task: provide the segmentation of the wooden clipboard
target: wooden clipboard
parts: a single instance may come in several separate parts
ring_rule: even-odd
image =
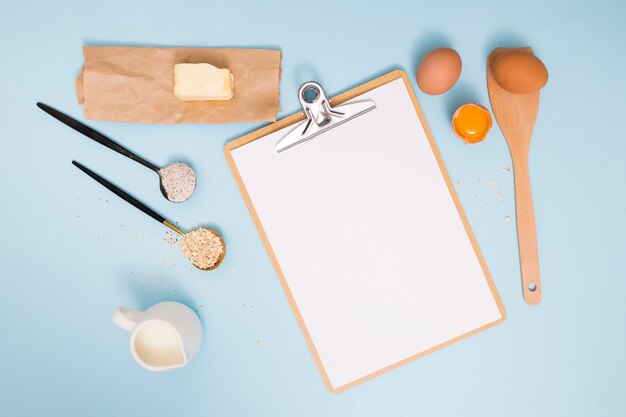
[[[472,256],[477,260],[477,265],[485,279],[487,296],[482,294],[494,302],[489,308],[489,319],[483,319],[484,323],[425,349],[408,355],[353,379],[345,380],[338,378],[332,382],[321,357],[320,352],[313,339],[305,319],[275,251],[271,243],[262,221],[237,164],[233,158],[233,152],[245,146],[306,119],[305,115],[301,112],[292,115],[228,143],[225,147],[225,154],[241,192],[294,313],[327,387],[332,392],[337,393],[406,363],[498,324],[504,320],[506,313],[473,233],[428,127],[406,73],[400,70],[396,70],[336,96],[331,99],[332,106],[336,106],[401,79],[410,97],[407,103],[412,103],[433,155],[448,192],[459,219],[471,245]]]

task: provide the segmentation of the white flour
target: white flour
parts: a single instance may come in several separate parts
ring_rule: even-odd
[[[188,199],[192,194],[195,189],[196,183],[196,179],[194,171],[187,165],[183,163],[175,162],[158,171],[161,178],[161,183],[168,199],[173,202],[182,202]]]

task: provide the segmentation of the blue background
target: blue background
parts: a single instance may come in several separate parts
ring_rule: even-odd
[[[1,83],[0,168],[2,235],[0,242],[0,415],[7,416],[474,416],[626,416],[625,394],[626,358],[626,270],[626,163],[626,71],[626,3],[619,1],[493,1],[318,2],[161,1],[108,1],[5,1],[0,19]],[[281,116],[298,110],[296,91],[301,82],[315,78],[332,95],[397,67],[413,75],[419,58],[432,47],[452,46],[463,56],[463,72],[457,85],[449,93],[434,97],[417,94],[509,315],[503,324],[337,395],[327,393],[222,153],[224,144],[262,125],[251,123],[223,125],[149,125],[103,122],[89,123],[160,166],[179,159],[194,165],[200,186],[189,202],[175,206],[160,196],[156,175],[70,130],[34,107],[40,100],[83,119],[75,98],[74,80],[82,64],[81,46],[88,45],[226,46],[282,49]],[[488,105],[484,62],[494,46],[528,46],[546,63],[551,79],[543,91],[530,159],[537,222],[544,301],[534,308],[522,300],[514,216],[514,196],[509,152],[497,125],[482,144],[464,146],[451,132],[449,119],[456,105],[470,101]],[[197,310],[204,324],[206,338],[198,357],[186,368],[162,374],[149,373],[134,363],[128,351],[128,334],[111,323],[110,315],[119,304],[141,309],[163,300],[181,300]],[[212,273],[193,269],[176,247],[166,243],[166,229],[108,192],[69,164],[75,158],[123,187],[167,217],[186,227],[205,222],[219,227],[230,247],[224,265]]]

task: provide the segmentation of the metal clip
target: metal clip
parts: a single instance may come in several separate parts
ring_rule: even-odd
[[[304,113],[308,119],[300,123],[289,133],[278,142],[276,146],[277,153],[280,153],[316,136],[332,128],[348,121],[376,108],[374,101],[368,100],[332,107],[322,88],[318,83],[310,81],[303,84],[299,89],[298,94]]]

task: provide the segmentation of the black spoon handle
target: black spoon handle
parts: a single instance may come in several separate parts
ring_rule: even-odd
[[[97,174],[76,161],[72,161],[73,166],[74,165],[109,190],[127,202],[159,222],[164,224],[168,223],[165,218],[138,200]]]
[[[37,106],[44,111],[61,122],[86,136],[103,145],[135,161],[158,173],[160,168],[147,161],[123,147],[109,138],[77,120],[45,104],[38,102]]]

